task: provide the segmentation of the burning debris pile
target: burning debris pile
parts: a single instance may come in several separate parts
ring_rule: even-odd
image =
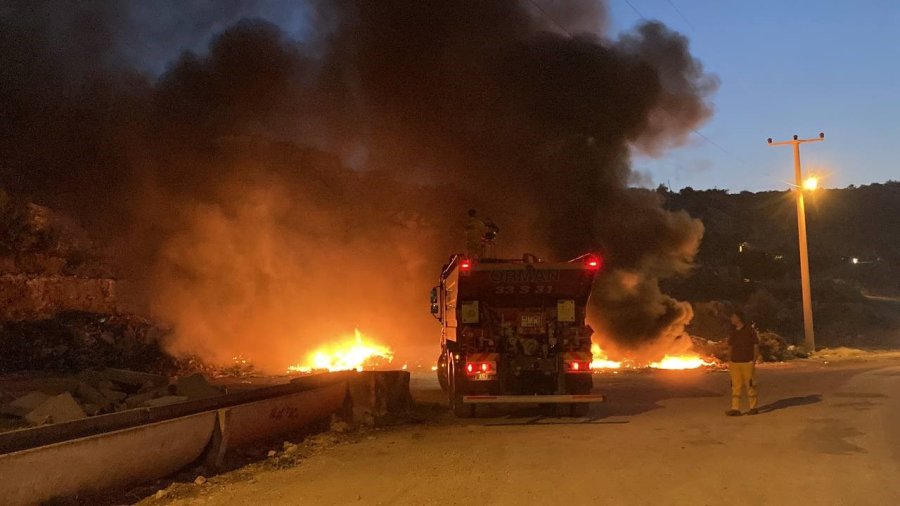
[[[310,354],[306,362],[288,367],[288,373],[307,373],[345,371],[352,370],[359,371],[377,369],[391,363],[394,357],[394,352],[386,346],[378,344],[363,335],[357,328],[352,338],[345,337],[334,342],[323,346]]]
[[[650,368],[655,369],[678,370],[695,369],[705,367],[719,367],[722,363],[719,358],[711,354],[704,355],[693,351],[674,355],[665,354],[662,358],[656,361],[643,362],[627,357],[620,360],[611,360],[608,355],[597,343],[593,343],[591,349],[593,359],[590,367],[595,371]]]

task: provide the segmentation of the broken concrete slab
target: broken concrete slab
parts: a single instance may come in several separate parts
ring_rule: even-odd
[[[74,393],[83,402],[97,405],[103,407],[114,401],[112,400],[97,389],[86,383],[82,382],[78,386]]]
[[[364,371],[349,375],[349,392],[352,405],[352,417],[354,422],[363,425],[384,425],[389,424],[408,414],[412,406],[412,399],[409,389],[410,374],[406,371]]]
[[[69,392],[51,397],[42,403],[23,417],[29,422],[35,425],[41,425],[51,423],[59,423],[86,418],[86,414]]]
[[[103,396],[106,400],[108,404],[115,403],[119,403],[125,400],[127,396],[126,393],[101,386],[98,390]]]
[[[205,377],[199,373],[179,378],[176,383],[177,391],[178,395],[185,396],[194,399],[200,399],[220,396],[224,394],[221,388],[211,385]]]
[[[51,396],[39,391],[33,391],[14,400],[0,408],[0,414],[23,417],[50,398]]]
[[[143,406],[150,407],[156,407],[168,405],[187,401],[189,398],[185,396],[171,396],[171,395],[148,400],[144,402]]]
[[[108,368],[99,372],[99,376],[103,379],[129,387],[135,391],[145,387],[145,385],[163,386],[167,385],[169,381],[167,377],[159,375],[134,371],[124,369]]]
[[[125,399],[125,403],[128,408],[133,408],[143,406],[148,401],[170,395],[167,388],[162,387],[151,391],[136,394],[129,396]]]

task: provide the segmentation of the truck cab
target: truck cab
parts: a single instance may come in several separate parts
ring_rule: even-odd
[[[590,402],[603,402],[603,395],[592,394],[591,353],[591,328],[585,324],[585,310],[594,280],[602,271],[602,258],[589,253],[567,262],[546,262],[533,255],[526,254],[520,259],[472,259],[464,255],[454,255],[442,270],[438,285],[431,290],[431,312],[441,324],[441,350],[437,368],[438,380],[448,396],[450,405],[457,416],[473,416],[478,404],[501,403],[535,403],[544,405],[567,404],[572,415],[585,414]]]

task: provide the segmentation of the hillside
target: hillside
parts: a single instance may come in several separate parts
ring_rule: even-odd
[[[900,182],[890,181],[886,183],[839,189],[820,190],[807,197],[807,220],[816,327],[820,344],[848,344],[865,346],[898,345],[900,323],[900,249]],[[796,210],[795,203],[790,192],[730,193],[724,190],[697,191],[687,187],[676,194],[662,187],[658,190],[669,209],[686,211],[704,222],[705,233],[693,275],[687,279],[666,284],[668,291],[679,298],[693,302],[723,301],[727,305],[745,305],[759,325],[796,340],[802,332],[799,304],[800,294]],[[700,304],[695,327],[705,326],[703,314],[710,306]]]

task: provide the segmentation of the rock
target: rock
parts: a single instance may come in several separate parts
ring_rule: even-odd
[[[345,433],[349,432],[353,429],[348,422],[338,419],[332,419],[330,426],[330,431],[340,433]]]
[[[142,388],[147,383],[157,386],[164,386],[168,384],[168,378],[164,376],[134,371],[124,369],[108,368],[100,372],[100,376],[104,379],[130,387],[134,391]]]
[[[207,480],[204,476],[200,475],[195,478],[194,483],[197,485],[202,485],[206,483],[208,481]]]
[[[0,408],[0,414],[10,415],[19,417],[23,417],[48,400],[51,396],[38,391],[33,391],[18,398],[6,405]]]
[[[159,500],[163,498],[168,495],[168,491],[164,489],[161,489],[154,494],[155,499]]]
[[[221,389],[210,384],[202,374],[197,373],[192,375],[179,378],[176,384],[178,394],[193,399],[200,399],[214,397],[224,395]]]
[[[276,451],[274,450],[269,450],[267,454],[267,457],[272,458],[276,456]]]
[[[81,381],[75,391],[75,395],[83,402],[93,404],[100,406],[106,406],[112,402],[108,397],[95,388],[86,383],[82,382]]]
[[[61,423],[86,418],[86,414],[79,404],[75,400],[68,392],[47,399],[24,417],[29,422],[35,425],[40,425],[48,423]]]
[[[164,388],[136,394],[129,396],[125,399],[125,404],[130,408],[135,408],[144,405],[148,401],[168,395],[167,392]]]
[[[98,414],[106,406],[99,406],[95,404],[89,403],[85,403],[87,404],[82,404],[82,408],[88,416],[94,416]]]
[[[158,407],[187,401],[189,397],[183,396],[173,396],[169,395],[145,401],[143,405],[147,407]]]
[[[99,391],[107,401],[108,404],[113,403],[119,403],[123,401],[128,396],[123,392],[107,388],[100,387]]]

